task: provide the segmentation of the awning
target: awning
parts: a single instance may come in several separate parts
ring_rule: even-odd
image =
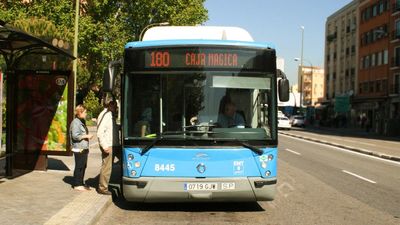
[[[39,38],[33,36],[27,33],[12,27],[5,24],[5,22],[0,20],[0,53],[4,56],[8,66],[12,66],[15,59],[22,55],[27,51],[36,51],[41,53],[45,55],[60,54],[69,58],[76,59],[70,53],[64,50],[54,46]]]

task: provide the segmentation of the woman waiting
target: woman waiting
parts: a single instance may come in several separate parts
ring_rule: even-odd
[[[75,163],[73,187],[76,190],[83,191],[90,190],[90,187],[84,185],[84,180],[83,182],[85,172],[87,165],[88,156],[89,150],[89,141],[94,135],[89,134],[85,123],[85,119],[87,115],[87,111],[84,105],[78,105],[75,109],[75,117],[70,126],[70,133],[71,139],[72,151],[74,155]]]

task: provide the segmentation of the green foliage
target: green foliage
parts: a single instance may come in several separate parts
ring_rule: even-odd
[[[102,105],[99,102],[99,98],[96,97],[94,92],[93,91],[89,91],[87,95],[84,99],[84,105],[86,106],[88,114],[88,118],[87,119],[97,118],[100,113],[103,109]]]
[[[102,73],[109,61],[118,59],[123,56],[124,45],[129,41],[135,41],[144,27],[153,23],[168,22],[172,25],[194,25],[201,24],[208,19],[207,12],[203,5],[205,0],[90,0],[81,2],[79,24],[78,67],[78,88],[85,90],[84,93],[88,93],[89,87],[93,84],[101,84]],[[52,1],[38,0],[25,3],[18,1],[0,0],[0,18],[6,22],[30,33],[48,40],[53,37],[65,39],[71,44],[73,43],[75,9],[74,0],[62,0]]]

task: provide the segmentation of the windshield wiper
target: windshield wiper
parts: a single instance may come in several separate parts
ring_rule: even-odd
[[[142,156],[150,150],[155,144],[163,139],[163,136],[159,136],[161,137],[157,137],[154,141],[142,148],[141,153],[140,153]]]
[[[240,144],[243,144],[241,145],[251,150],[257,154],[260,155],[261,155],[265,152],[263,150],[257,147],[241,141],[237,140]]]
[[[221,139],[223,140],[230,141],[234,141],[240,144],[244,147],[249,149],[255,153],[259,155],[261,155],[265,152],[263,150],[257,147],[245,142],[241,141],[237,139]]]

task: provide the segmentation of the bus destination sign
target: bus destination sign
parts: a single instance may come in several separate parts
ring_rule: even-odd
[[[223,68],[246,69],[253,69],[261,66],[258,64],[262,64],[261,54],[254,50],[242,50],[210,49],[161,49],[159,50],[149,50],[145,52],[145,68],[154,68],[152,69],[163,68]]]

